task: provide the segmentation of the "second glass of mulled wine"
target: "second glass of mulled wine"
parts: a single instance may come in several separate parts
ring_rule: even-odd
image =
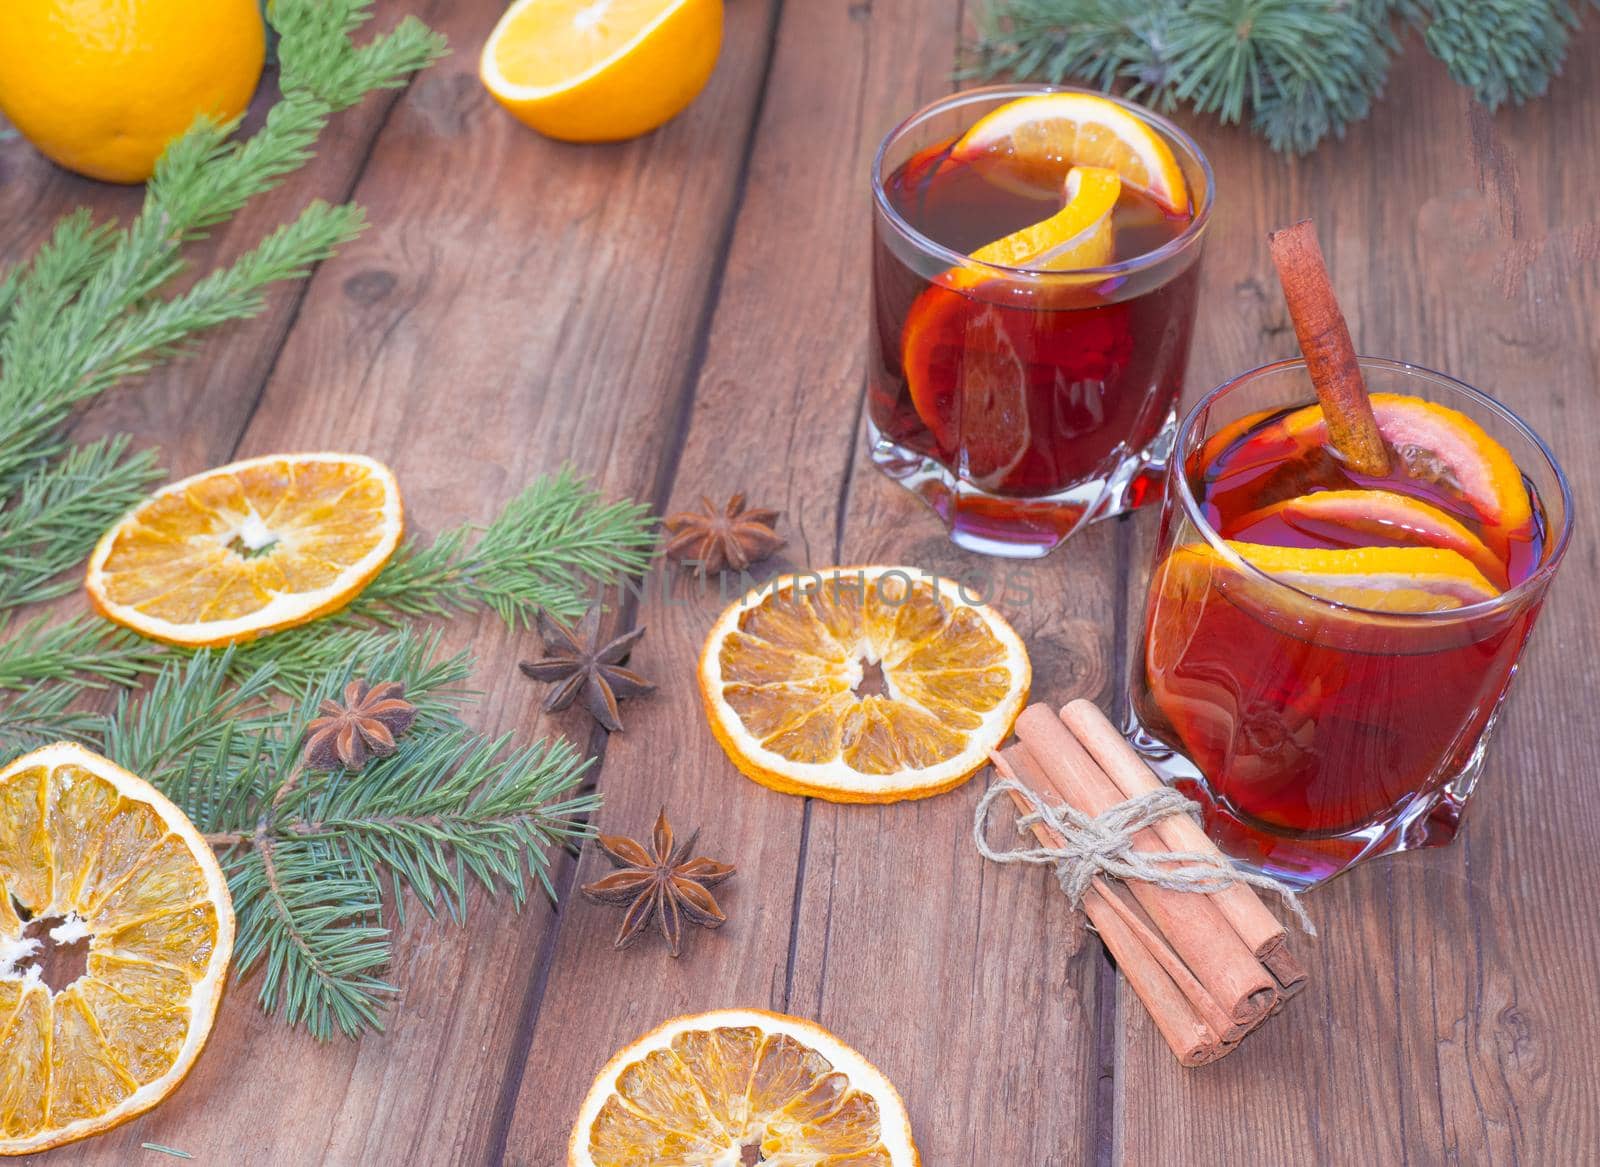
[[[1478,777],[1493,724],[1569,538],[1571,498],[1565,478],[1547,446],[1523,422],[1494,400],[1452,378],[1400,362],[1359,358],[1375,416],[1391,453],[1387,476],[1360,475],[1335,454],[1303,360],[1285,361],[1244,374],[1201,399],[1179,426],[1146,608],[1143,643],[1130,668],[1134,740],[1160,772],[1201,803],[1208,832],[1240,864],[1304,887],[1327,879],[1368,856],[1450,843]]]
[[[874,162],[873,324],[868,397],[871,456],[876,466],[923,498],[944,521],[954,542],[972,550],[1012,557],[1042,556],[1087,522],[1123,512],[1158,494],[1189,351],[1196,306],[1201,245],[1213,202],[1212,170],[1193,140],[1166,119],[1129,102],[1079,90],[1015,85],[967,91],[933,103],[887,136]]]

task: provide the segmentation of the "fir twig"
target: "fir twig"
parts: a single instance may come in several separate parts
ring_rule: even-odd
[[[0,690],[24,691],[47,683],[74,690],[134,685],[141,677],[158,669],[166,655],[160,646],[129,631],[96,619],[80,618],[52,625],[43,616],[14,628],[0,617]]]
[[[66,594],[80,582],[63,574],[81,565],[103,532],[146,494],[149,487],[162,476],[152,450],[127,456],[128,439],[116,436],[75,447],[58,459],[36,464],[17,477],[13,488],[0,490],[0,611]]]
[[[359,599],[353,614],[379,620],[405,616],[444,616],[478,604],[487,605],[514,628],[530,625],[541,609],[563,618],[574,618],[585,609],[590,585],[606,585],[645,571],[656,543],[648,507],[630,502],[605,503],[591,485],[568,467],[555,477],[538,479],[511,501],[469,549],[470,528],[447,533],[427,549],[407,548]]]
[[[1303,152],[1368,115],[1399,45],[1396,21],[1421,27],[1428,48],[1492,110],[1507,99],[1519,101],[1542,94],[1561,66],[1578,15],[1568,0],[992,0],[982,9],[967,75],[1035,77],[1055,82],[1071,80],[1122,93],[1164,109],[1182,101],[1225,122],[1249,121],[1276,149]]]
[[[100,622],[0,624],[0,759],[63,736],[88,742],[166,791],[218,848],[238,915],[235,975],[260,971],[262,1005],[321,1038],[376,1027],[393,989],[381,976],[392,955],[386,914],[400,912],[407,894],[462,919],[473,882],[520,905],[534,884],[553,897],[547,850],[585,837],[597,796],[573,794],[587,764],[565,743],[520,747],[473,733],[460,718],[468,658],[440,656],[438,636],[404,627],[412,619],[487,605],[516,627],[542,608],[570,616],[582,608],[587,588],[643,571],[655,542],[647,510],[629,503],[604,505],[586,481],[569,472],[534,484],[483,531],[452,530],[425,549],[410,545],[338,622],[225,652],[173,653]],[[74,408],[177,353],[197,332],[259,312],[268,285],[300,276],[361,229],[360,209],[315,203],[233,262],[163,299],[162,290],[184,270],[183,248],[305,162],[328,116],[376,88],[396,86],[444,50],[442,41],[413,19],[358,48],[348,38],[370,16],[371,0],[276,0],[282,96],[251,139],[234,141],[235,124],[199,123],[167,150],[147,188],[143,210],[124,228],[96,225],[83,211],[65,218],[28,265],[0,274],[0,611],[60,594],[93,541],[151,482],[155,462],[116,439],[70,447],[64,430]],[[308,771],[301,758],[309,721],[350,678],[402,681],[419,714],[396,752],[358,773]],[[155,672],[142,697],[124,688],[109,715],[80,710],[78,699],[89,689],[128,685]]]
[[[337,667],[373,627],[402,625],[414,619],[441,618],[487,606],[512,628],[530,626],[540,609],[571,620],[586,610],[592,591],[642,573],[648,566],[657,542],[649,507],[629,502],[607,503],[589,482],[567,467],[553,477],[536,479],[481,532],[471,525],[447,531],[423,549],[409,542],[349,607],[334,616],[241,646],[236,667],[247,669],[269,660],[277,665],[282,686],[298,692],[312,675]]]
[[[550,849],[584,838],[599,796],[573,793],[588,765],[566,742],[519,747],[472,732],[459,717],[470,662],[465,654],[441,657],[439,634],[379,628],[350,632],[343,664],[316,677],[287,711],[268,698],[276,682],[270,665],[236,685],[227,679],[237,665],[231,653],[200,652],[186,662],[169,662],[141,701],[126,698],[92,735],[113,758],[146,777],[179,805],[218,851],[232,891],[238,924],[235,964],[241,978],[260,965],[262,1005],[321,1038],[376,1027],[392,988],[381,976],[390,959],[388,912],[400,917],[408,892],[432,912],[442,907],[457,921],[465,918],[470,883],[522,904],[533,884],[555,897],[548,871]],[[395,753],[356,773],[308,771],[301,758],[307,726],[324,698],[338,693],[351,678],[401,681],[419,716]]]
[[[16,692],[0,692],[0,763],[27,751],[64,738],[94,743],[103,724],[96,715],[71,709],[75,693],[70,686],[43,686]]]

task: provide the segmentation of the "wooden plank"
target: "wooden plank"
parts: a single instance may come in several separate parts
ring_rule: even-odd
[[[773,795],[738,778],[707,735],[687,677],[720,600],[680,587],[675,604],[649,599],[642,611],[661,675],[679,679],[638,717],[638,733],[610,743],[604,780],[610,829],[642,830],[663,800],[689,824],[703,819],[708,852],[743,864],[724,898],[733,920],[716,936],[700,936],[676,966],[658,950],[615,954],[608,949],[616,914],[577,902],[569,910],[506,1151],[511,1162],[554,1163],[586,1084],[611,1050],[671,1015],[732,1004],[770,1007],[816,1018],[875,1060],[904,1091],[925,1162],[1059,1163],[1081,1158],[1094,1139],[1096,952],[1087,946],[1074,958],[1068,912],[1046,877],[985,871],[969,841],[977,784],[930,802],[881,808],[832,806]],[[785,510],[790,562],[811,565],[891,559],[948,572],[980,565],[952,549],[930,513],[863,465],[859,407],[865,374],[869,216],[867,165],[879,136],[907,113],[950,88],[958,13],[954,7],[880,0],[872,5],[786,6],[749,180],[672,498],[675,507],[738,489]],[[1040,692],[1094,693],[1107,675],[1112,531],[1101,530],[1065,585],[1044,585],[1060,565],[1033,569],[1038,608],[1011,611],[1038,645]],[[605,866],[590,854],[581,867],[586,880]],[[851,488],[848,516],[841,527],[840,490]],[[1062,597],[1068,586],[1091,593],[1069,605]],[[829,62],[829,84],[817,86],[819,62]]]
[[[1373,862],[1307,897],[1323,936],[1304,945],[1311,987],[1233,1057],[1197,1072],[1179,1069],[1133,1001],[1123,997],[1115,1157],[1124,1162],[1287,1162],[1313,1154],[1322,1162],[1580,1162],[1599,1142],[1600,1089],[1593,1072],[1600,915],[1587,882],[1600,815],[1587,789],[1596,720],[1596,542],[1584,524],[1600,486],[1588,449],[1600,432],[1593,371],[1600,366],[1600,227],[1593,223],[1599,119],[1591,96],[1600,84],[1600,26],[1589,23],[1547,99],[1488,118],[1413,44],[1371,121],[1298,163],[1272,158],[1258,142],[1202,123],[1195,128],[1217,169],[1223,208],[1210,249],[1192,392],[1266,360],[1290,354],[1294,347],[1264,245],[1268,228],[1309,213],[1316,216],[1358,347],[1446,370],[1502,399],[1552,442],[1572,479],[1580,526],[1495,741],[1468,828],[1454,847]],[[1129,618],[1136,621],[1154,536],[1153,515],[1139,520]]]
[[[873,1054],[907,1099],[924,1162],[1060,1165],[1091,1161],[1101,1138],[1100,1086],[1112,1067],[1101,1064],[1101,1000],[1109,967],[1048,872],[988,865],[971,842],[974,809],[992,775],[987,771],[962,788],[923,802],[871,809],[816,802],[811,807],[795,941],[792,1007],[847,1032],[871,1036]],[[840,563],[898,563],[970,583],[987,594],[1029,645],[1035,698],[1059,705],[1078,697],[1104,700],[1118,665],[1115,629],[1118,523],[1091,526],[1046,560],[1020,564],[971,554],[954,547],[930,510],[869,465],[864,420],[846,448],[853,470],[836,559]],[[947,89],[954,64],[951,38],[936,34],[914,75],[904,70],[902,34],[885,35],[896,15],[879,3],[872,10],[874,56],[887,78],[855,182],[839,195],[839,214],[857,215],[854,237],[869,236],[865,176],[871,148],[898,120]],[[868,299],[864,280],[829,332],[851,336],[850,385],[864,382]],[[866,247],[851,241],[846,253],[854,260]]]
[[[354,192],[371,214],[373,229],[316,275],[239,445],[241,454],[300,448],[349,448],[383,457],[403,481],[411,529],[424,536],[464,520],[486,520],[530,479],[572,460],[614,496],[650,497],[661,462],[675,446],[675,400],[688,389],[693,345],[728,220],[770,41],[770,4],[733,5],[719,72],[691,110],[658,133],[627,145],[585,148],[548,142],[506,117],[475,79],[478,51],[504,5],[476,0],[437,8],[433,22],[450,37],[454,55],[418,80],[396,107]],[[230,993],[208,1051],[179,1095],[152,1114],[96,1142],[61,1152],[61,1163],[123,1163],[147,1140],[182,1149],[206,1163],[476,1163],[492,1156],[501,1086],[520,1068],[526,1011],[543,976],[541,947],[551,916],[541,901],[516,915],[475,895],[465,930],[410,910],[390,976],[402,989],[383,1035],[322,1046],[258,1013],[253,979]],[[542,691],[516,674],[516,660],[536,654],[536,637],[511,635],[493,616],[452,626],[449,645],[472,648],[482,702],[471,719],[489,733],[515,729],[524,740],[558,730],[587,742],[590,728],[580,713],[548,722],[537,714]],[[656,668],[647,649],[639,667]]]

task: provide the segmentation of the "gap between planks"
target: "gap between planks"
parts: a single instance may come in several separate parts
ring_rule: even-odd
[[[657,514],[664,513],[672,495],[709,346],[711,327],[724,283],[734,232],[746,198],[751,162],[766,103],[784,0],[774,0],[766,29],[765,52],[750,121],[741,147],[734,191],[715,251],[714,267],[694,331],[693,343],[671,420],[670,434],[653,484],[650,501]],[[485,1162],[503,1164],[511,1125],[566,914],[561,908],[575,891],[581,848],[577,854],[562,849],[554,882],[562,899],[552,911],[540,942],[534,975],[528,986],[491,1121]],[[586,789],[596,787],[603,772],[608,734],[596,726],[588,752],[593,763]],[[633,629],[638,615],[639,593],[624,587],[613,635]],[[800,892],[798,875],[791,924],[791,949],[784,991],[787,1004]],[[806,837],[803,825],[800,854],[802,872]],[[809,802],[803,822],[809,824]]]

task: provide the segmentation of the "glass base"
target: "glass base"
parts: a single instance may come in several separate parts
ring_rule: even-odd
[[[1411,797],[1382,821],[1347,833],[1319,835],[1287,834],[1240,813],[1212,791],[1203,776],[1190,760],[1150,734],[1130,710],[1123,733],[1161,778],[1200,805],[1205,832],[1237,866],[1278,879],[1298,891],[1314,887],[1344,873],[1354,865],[1372,857],[1447,845],[1456,838],[1469,798],[1481,774],[1488,742],[1500,713],[1497,707],[1463,768],[1433,791]]]
[[[1052,494],[1025,498],[995,494],[978,487],[928,455],[910,449],[885,436],[869,418],[869,457],[879,470],[921,498],[943,520],[952,542],[966,550],[1006,558],[1037,558],[1046,555],[1082,527],[1096,521],[1125,514],[1159,495],[1176,426],[1176,412],[1169,412],[1155,438],[1143,450],[1131,455],[1119,451],[1102,473]]]

